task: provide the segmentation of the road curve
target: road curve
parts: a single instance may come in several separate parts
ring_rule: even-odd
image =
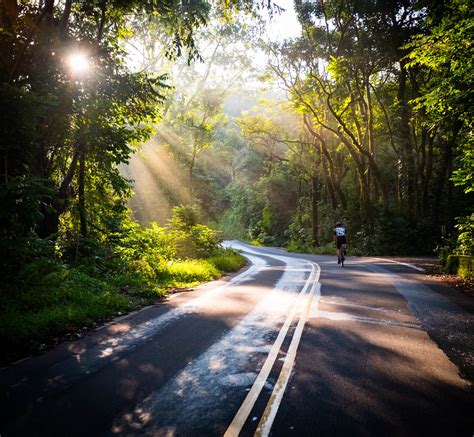
[[[117,320],[77,341],[64,343],[56,349],[0,370],[0,436],[27,435],[126,435],[175,436],[294,435],[300,436],[351,435],[472,435],[474,431],[472,390],[469,381],[459,376],[459,369],[444,352],[446,344],[458,344],[473,332],[473,316],[441,298],[420,281],[420,273],[405,266],[386,263],[382,260],[348,259],[345,268],[340,268],[332,257],[289,254],[279,250],[258,248],[233,241],[228,243],[247,256],[251,264],[240,273],[174,296],[166,301]],[[446,320],[449,326],[451,339],[445,340]],[[469,374],[469,356],[465,361],[465,374]]]

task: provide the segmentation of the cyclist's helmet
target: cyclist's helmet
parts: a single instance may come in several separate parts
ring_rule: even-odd
[[[342,225],[342,223],[341,222],[337,222],[336,225],[336,227],[341,227]]]

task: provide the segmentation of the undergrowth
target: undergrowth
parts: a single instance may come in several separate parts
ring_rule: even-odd
[[[4,364],[31,353],[55,344],[67,335],[84,328],[88,328],[118,315],[160,300],[169,292],[177,288],[188,288],[240,269],[245,263],[244,257],[234,251],[220,247],[220,240],[214,230],[199,224],[184,225],[176,219],[172,226],[163,229],[154,224],[145,229],[130,221],[113,246],[94,240],[81,241],[80,256],[76,256],[78,244],[70,250],[66,244],[54,253],[41,253],[19,264],[16,273],[0,284],[0,363]]]

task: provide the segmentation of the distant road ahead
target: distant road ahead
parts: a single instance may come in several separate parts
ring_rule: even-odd
[[[249,258],[251,265],[238,274],[174,296],[165,302],[120,319],[78,341],[65,343],[53,350],[0,371],[0,436],[27,435],[134,435],[167,436],[273,435],[277,436],[460,435],[472,436],[474,432],[473,397],[468,380],[459,377],[459,371],[469,378],[473,375],[473,314],[437,293],[418,271],[409,266],[362,258],[349,258],[344,269],[337,265],[335,257],[288,254],[279,250],[254,247],[237,242],[228,242]]]

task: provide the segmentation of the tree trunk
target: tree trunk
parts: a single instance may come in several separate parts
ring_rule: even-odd
[[[44,8],[46,12],[45,18],[45,22],[48,27],[51,27],[53,23],[53,19],[54,7],[55,0],[44,0]]]
[[[407,79],[406,62],[402,60],[400,63],[400,73],[398,87],[398,100],[399,104],[398,123],[398,140],[401,152],[400,157],[401,162],[400,171],[401,194],[402,210],[411,222],[415,222],[416,218],[416,205],[415,162],[414,149],[412,141],[410,125],[410,108],[408,102],[406,84]]]
[[[58,233],[60,216],[63,214],[66,209],[68,199],[71,195],[70,185],[74,177],[76,170],[80,154],[79,146],[78,148],[77,146],[67,172],[58,190],[57,194],[51,203],[43,208],[43,220],[39,225],[37,230],[38,234],[41,238],[48,238]]]
[[[298,200],[297,205],[297,222],[299,229],[303,229],[303,211],[301,199],[302,197],[302,184],[303,180],[302,178],[298,178],[297,191]]]
[[[197,156],[198,148],[198,137],[197,139],[198,134],[194,134],[193,144],[193,148],[191,160],[189,167],[189,188],[190,204],[194,204],[194,168]]]
[[[335,189],[332,181],[331,178],[328,173],[327,163],[326,162],[327,158],[322,153],[321,156],[321,162],[324,178],[326,183],[327,191],[331,200],[331,204],[333,209],[337,209],[337,201],[335,193]]]
[[[311,203],[312,225],[312,243],[311,241],[313,247],[318,246],[318,239],[319,223],[318,210],[319,194],[320,196],[319,189],[319,182],[317,177],[313,176],[311,178]]]
[[[432,176],[433,168],[433,147],[435,136],[433,135],[429,135],[428,140],[428,149],[426,155],[426,169],[424,177],[423,185],[422,190],[422,209],[424,217],[429,215],[429,187]]]
[[[81,149],[79,161],[78,186],[78,202],[80,225],[80,233],[83,238],[87,237],[87,227],[86,212],[85,189],[85,173],[86,169],[85,160],[85,153],[84,146],[81,146]]]
[[[441,219],[443,207],[443,194],[450,177],[449,169],[452,167],[453,151],[456,144],[458,134],[462,126],[462,121],[457,121],[454,125],[449,139],[446,142],[441,150],[440,163],[433,186],[432,193],[431,212],[433,227],[436,233],[434,237],[440,237],[441,233]]]
[[[327,186],[330,193],[333,208],[337,208],[336,192],[343,209],[347,208],[345,197],[340,186],[340,180],[336,176],[336,170],[334,166],[333,160],[329,152],[324,136],[319,132],[315,130],[307,116],[303,116],[303,120],[309,132],[319,141],[321,158],[323,165],[323,169],[325,176],[328,175]],[[327,167],[325,166],[327,161]]]
[[[99,46],[103,36],[104,27],[106,18],[106,8],[107,2],[106,0],[102,0],[100,7],[101,11],[100,20],[98,26],[98,30],[97,34],[96,39],[97,46]]]
[[[66,35],[69,23],[69,19],[71,11],[72,4],[72,0],[66,0],[63,13],[61,17],[60,24],[60,30],[62,35],[64,36]]]

